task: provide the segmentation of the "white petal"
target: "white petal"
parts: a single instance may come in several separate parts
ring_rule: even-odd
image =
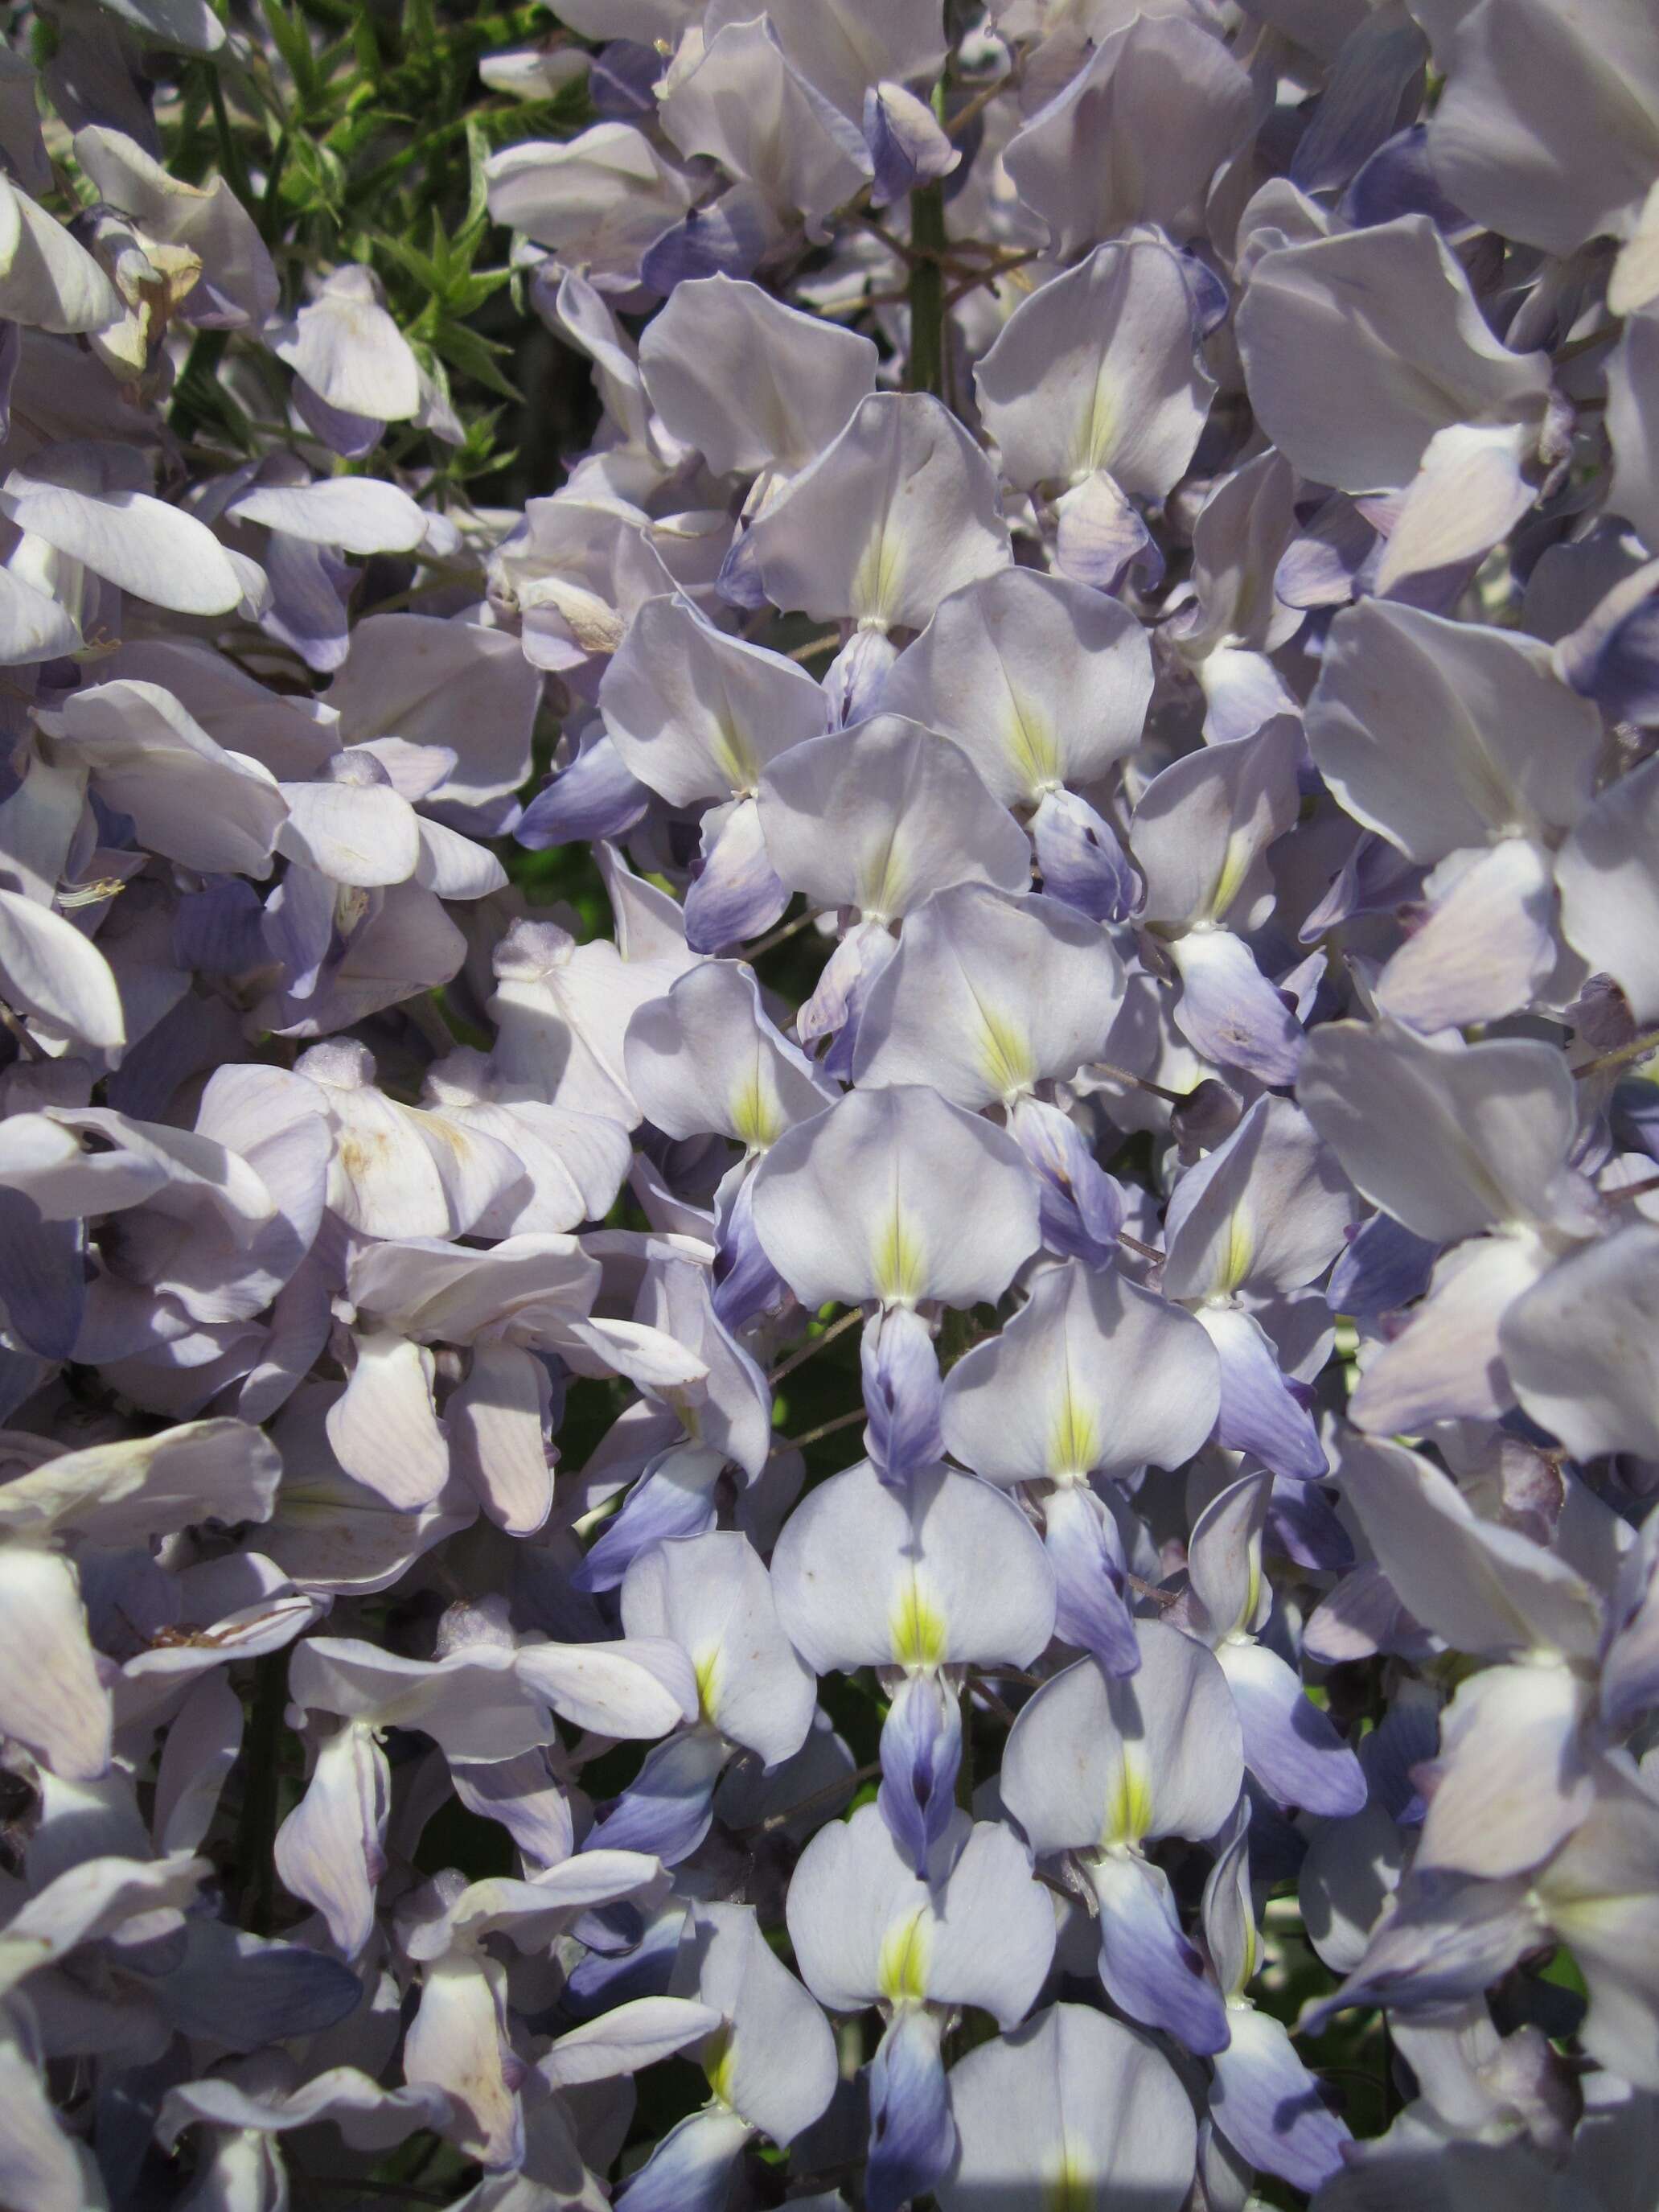
[[[667,1733],[696,1711],[696,1696],[691,1665],[677,1646],[655,1638],[631,1638],[617,1644],[530,1644],[520,1650],[517,1662],[520,1679],[563,1717],[602,1735],[652,1739]]]
[[[860,1085],[931,1084],[952,1102],[969,1109],[1012,1101],[1045,1079],[1069,1080],[1085,1062],[1100,1058],[1125,991],[1122,968],[1105,932],[1068,907],[1045,897],[1012,898],[988,887],[964,884],[939,893],[908,916],[896,955],[872,988],[860,1019],[853,1073]]]
[[[1099,1472],[1127,1477],[1148,1462],[1176,1467],[1201,1446],[1213,1425],[1219,1396],[1215,1352],[1192,1316],[1113,1273],[1096,1272],[1074,1261],[1039,1274],[1025,1304],[991,1341],[969,1350],[951,1369],[946,1380],[943,1418],[945,1438],[951,1453],[988,1479],[1002,1483]]]
[[[550,1388],[545,1367],[532,1354],[507,1343],[487,1342],[475,1345],[466,1380],[448,1397],[444,1415],[455,1471],[471,1486],[490,1518],[513,1535],[531,1534],[545,1522],[552,1504],[552,1474],[544,1434]]]
[[[1076,2201],[1133,2203],[1139,2212],[1176,2212],[1194,2182],[1196,2130],[1191,2106],[1174,2070],[1152,2041],[1091,2007],[1052,2006],[1010,2035],[978,2045],[951,2070],[951,2102],[960,2139],[957,2158],[937,2192],[945,2212],[968,2212],[993,2203],[1003,2212],[1047,2212],[1060,2186]]]
[[[13,471],[0,487],[0,507],[18,526],[137,598],[179,612],[207,616],[229,613],[242,602],[245,581],[216,538],[203,523],[125,481],[128,471],[106,468],[106,448],[88,445],[47,447]]]
[[[58,333],[100,331],[118,323],[125,313],[123,302],[100,265],[62,224],[7,179],[0,180],[0,312],[9,320]]]
[[[340,1464],[348,1474],[403,1510],[415,1510],[436,1500],[450,1474],[448,1446],[434,1407],[432,1392],[435,1366],[431,1352],[390,1330],[379,1330],[357,1335],[356,1360],[343,1395],[329,1410],[328,1437]]]
[[[1110,1679],[1089,1658],[1052,1678],[1026,1703],[1010,1736],[1002,1770],[1005,1801],[1036,1852],[1132,1844],[1173,1834],[1208,1838],[1228,1819],[1243,1784],[1243,1750],[1238,1722],[1222,1670],[1205,1646],[1161,1621],[1135,1623],[1142,1664],[1133,1676]]]
[[[788,307],[759,286],[717,275],[679,283],[641,337],[640,364],[645,386],[663,422],[675,436],[702,453],[715,474],[755,473],[771,465],[797,471],[827,446],[873,387],[877,356],[870,339]]]
[[[1637,1023],[1645,1025],[1659,1016],[1659,763],[1648,762],[1612,784],[1586,808],[1555,857],[1562,935],[1593,969],[1609,973],[1625,993]]]
[[[1498,1224],[1532,1219],[1546,1210],[1576,1130],[1577,1102],[1567,1062],[1557,1050],[1530,1040],[1429,1042],[1401,1024],[1344,1022],[1317,1026],[1303,1056],[1297,1090],[1301,1105],[1363,1194],[1437,1245]]]
[[[389,422],[405,420],[417,413],[421,402],[418,366],[408,343],[378,299],[368,272],[352,266],[328,283],[319,298],[300,310],[291,335],[278,337],[272,348],[328,405],[343,411]]]
[[[1419,1620],[1461,1650],[1490,1656],[1543,1649],[1583,1658],[1597,1650],[1601,1632],[1600,1600],[1564,1560],[1513,1530],[1478,1519],[1451,1479],[1404,1447],[1350,1436],[1345,1442],[1339,1467],[1342,1486],[1378,1559],[1403,1602]]]
[[[1009,565],[1009,546],[994,473],[960,424],[930,395],[879,393],[865,399],[837,439],[754,524],[744,544],[768,598],[785,610],[799,609],[823,621],[847,617],[882,625],[921,628],[949,593]]]
[[[70,1779],[92,1779],[106,1771],[111,1753],[111,1704],[89,1639],[76,1574],[67,1562],[52,1553],[22,1545],[0,1547],[0,1599],[8,1625],[3,1664],[0,1666],[0,1730],[23,1743],[54,1771]]]
[[[1333,626],[1308,718],[1309,749],[1349,812],[1417,860],[1430,862],[1504,835],[1570,828],[1589,802],[1601,743],[1600,713],[1560,678],[1547,647],[1515,632],[1457,623],[1410,607],[1370,599],[1339,614]]]
[[[678,2052],[720,2026],[720,2014],[708,2005],[666,1996],[642,1997],[623,2002],[600,2016],[557,2037],[537,2069],[553,2087],[564,2087],[631,2074]]]
[[[990,792],[1004,804],[1034,803],[1060,782],[1080,786],[1103,777],[1139,744],[1152,688],[1151,653],[1146,634],[1129,610],[1102,592],[1018,566],[1001,571],[947,598],[921,636],[901,653],[881,692],[881,707],[951,737],[969,755]]]
[[[55,913],[14,892],[0,890],[0,991],[27,1012],[38,1016],[60,1033],[99,1049],[118,1051],[126,1042],[125,1015],[114,976],[103,954],[71,924]]]
[[[805,1305],[873,1299],[910,1304],[932,1297],[962,1305],[999,1297],[1038,1241],[1036,1180],[1010,1138],[927,1090],[903,1086],[851,1094],[825,1114],[785,1133],[755,1173],[754,1205],[756,1228],[767,1255]],[[963,1209],[960,1194],[971,1188],[975,1206]]]
[[[1659,1314],[1659,1229],[1634,1224],[1566,1255],[1507,1311],[1500,1326],[1500,1342],[1516,1395],[1533,1419],[1558,1436],[1575,1458],[1590,1460],[1615,1450],[1659,1455],[1659,1339],[1653,1317]]]
[[[1414,214],[1367,228],[1269,251],[1255,264],[1237,316],[1237,336],[1253,406],[1268,436],[1304,475],[1341,489],[1361,492],[1397,489],[1411,483],[1435,434],[1461,423],[1540,425],[1549,388],[1548,364],[1542,354],[1511,354],[1487,329],[1464,272],[1428,216]]]
[[[1018,307],[975,371],[986,424],[1000,448],[1005,472],[1017,487],[1077,484],[1095,471],[1104,471],[1124,492],[1158,501],[1167,495],[1190,462],[1215,386],[1197,360],[1190,294],[1176,256],[1163,243],[1142,240],[1102,246],[1076,268],[1047,283]]]
[[[1048,221],[1054,246],[1066,258],[1137,223],[1154,224],[1174,236],[1188,236],[1200,226],[1202,204],[1214,173],[1251,131],[1253,99],[1249,79],[1220,40],[1186,16],[1141,15],[1101,37],[1087,64],[1018,131],[1003,156],[1009,174],[1025,204]]]
[[[1288,718],[1275,718],[1252,738],[1204,748],[1174,763],[1152,779],[1137,803],[1130,830],[1130,845],[1146,878],[1146,918],[1176,924],[1235,919],[1241,928],[1254,926],[1267,888],[1265,848],[1297,818],[1296,762],[1301,746],[1300,727]]]
[[[854,906],[866,918],[889,921],[958,882],[987,882],[1007,890],[1025,890],[1030,881],[1030,843],[1005,807],[993,799],[963,751],[951,742],[896,715],[884,714],[848,730],[798,744],[771,763],[761,780],[759,807],[769,857],[784,882],[821,907]]]
[[[1227,1297],[1246,1285],[1261,1291],[1297,1290],[1317,1278],[1340,1250],[1359,1208],[1334,1158],[1303,1114],[1285,1100],[1262,1099],[1249,1110],[1231,1135],[1178,1179],[1167,1209],[1164,1294],[1180,1300]]]
[[[1055,1597],[1052,1569],[1035,1530],[1009,1498],[974,1479],[940,1467],[916,1476],[908,1505],[884,1486],[866,1462],[813,1488],[789,1517],[773,1554],[773,1581],[780,1616],[796,1649],[820,1672],[867,1665],[1027,1662],[1045,1647],[1053,1631]]]
[[[231,502],[226,512],[239,520],[262,525],[307,542],[334,547],[356,555],[406,552],[420,544],[429,518],[407,494],[394,485],[371,478],[339,477],[307,484],[256,484]]]
[[[789,1127],[824,1110],[834,1100],[798,1048],[789,1044],[763,1014],[754,971],[743,963],[707,960],[679,978],[665,998],[649,1001],[635,1013],[629,1028],[624,1051],[629,1082],[647,1120],[672,1137],[720,1133],[757,1151],[765,1149]]]
[[[372,1728],[353,1721],[323,1739],[304,1796],[277,1831],[272,1849],[276,1871],[285,1889],[324,1914],[332,1942],[348,1960],[357,1958],[374,1933],[377,1885],[386,1867],[385,1844],[391,1797],[391,1769]]]
[[[826,729],[826,705],[822,690],[804,670],[782,657],[715,629],[682,597],[664,595],[641,607],[599,684],[599,704],[605,725],[624,763],[639,780],[678,805],[754,791],[761,771],[776,754]]]
[[[288,814],[288,804],[270,772],[256,761],[219,747],[168,691],[152,683],[120,678],[73,693],[46,721],[65,757],[88,768],[100,798],[132,817],[139,839],[151,849],[205,872],[232,872],[259,877],[268,874],[273,845]]]
[[[810,1729],[815,1702],[815,1680],[781,1626],[767,1569],[744,1534],[718,1530],[704,1535],[658,1545],[632,1563],[622,1588],[623,1621],[629,1637],[670,1637],[688,1653],[696,1671],[702,1714],[725,1737],[755,1751],[769,1769],[799,1749]]]

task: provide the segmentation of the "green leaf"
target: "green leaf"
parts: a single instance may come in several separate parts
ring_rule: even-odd
[[[453,282],[446,294],[446,304],[453,314],[463,319],[511,281],[514,271],[504,267],[462,276]]]
[[[371,81],[378,83],[380,76],[380,58],[373,24],[368,10],[361,9],[356,12],[353,30],[353,41],[360,68]]]
[[[374,250],[386,254],[429,294],[441,298],[444,290],[444,276],[435,263],[405,240],[382,230],[370,234]]]
[[[283,0],[261,0],[262,9],[274,46],[294,82],[301,112],[308,111],[319,97],[321,82],[308,29],[297,10],[284,6]]]
[[[432,343],[436,351],[456,369],[510,402],[522,404],[522,396],[496,365],[496,356],[506,354],[508,349],[487,340],[469,326],[445,320],[433,333]]]
[[[228,332],[198,332],[174,386],[169,413],[170,428],[181,438],[188,438],[199,425],[214,424],[246,452],[256,451],[258,441],[252,425],[220,380],[220,370],[228,343]]]
[[[480,119],[476,115],[468,117],[465,132],[469,167],[469,198],[463,235],[476,232],[480,241],[488,225],[488,180],[484,167],[490,150],[488,135]]]
[[[405,53],[417,55],[432,48],[438,42],[438,27],[430,0],[405,0],[401,27],[401,43]]]
[[[340,162],[323,144],[306,131],[296,133],[289,152],[289,176],[301,180],[302,191],[291,196],[289,185],[284,185],[284,198],[294,198],[301,214],[320,206],[337,219],[342,212],[346,174]]]

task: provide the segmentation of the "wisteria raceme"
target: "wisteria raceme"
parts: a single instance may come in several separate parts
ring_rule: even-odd
[[[557,0],[488,12],[439,0],[40,0],[6,10],[0,92],[0,2197],[3,2212],[262,2212],[413,2203],[487,2212],[1652,2212],[1659,2161],[1659,14],[1644,0]]]

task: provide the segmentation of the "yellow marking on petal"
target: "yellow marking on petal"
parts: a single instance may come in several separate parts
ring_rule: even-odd
[[[1224,916],[1238,896],[1255,856],[1255,840],[1250,830],[1235,830],[1229,838],[1217,879],[1204,914],[1200,918],[1218,921]]]
[[[1089,1408],[1079,1401],[1073,1391],[1068,1381],[1062,1403],[1051,1431],[1046,1470],[1051,1477],[1085,1475],[1097,1462],[1102,1454],[1098,1425]]]
[[[883,1999],[892,2004],[924,2002],[927,1995],[927,1975],[931,1949],[931,1917],[926,1905],[919,1905],[908,1915],[889,1928],[883,1939],[878,1960],[878,1989]]]
[[[1240,1287],[1249,1273],[1255,1249],[1253,1226],[1243,1206],[1231,1212],[1227,1224],[1226,1238],[1212,1295],[1230,1296]]]
[[[701,1403],[694,1400],[688,1387],[681,1385],[662,1387],[657,1394],[662,1403],[676,1414],[690,1441],[701,1442],[703,1410]]]
[[[724,1654],[721,1646],[712,1645],[693,1657],[694,1674],[698,1696],[700,1718],[712,1724],[717,1724],[717,1708],[724,1668]]]
[[[1101,1838],[1103,1847],[1139,1843],[1149,1831],[1154,1816],[1151,1778],[1144,1758],[1126,1746],[1121,1763],[1111,1785]]]
[[[921,1245],[910,1236],[896,1206],[878,1234],[872,1255],[874,1280],[878,1294],[885,1304],[913,1305],[924,1295],[926,1285],[925,1255]]]
[[[349,937],[364,917],[370,902],[370,893],[367,889],[342,885],[337,890],[334,904],[335,924],[343,936]]]
[[[1119,427],[1119,410],[1109,386],[1104,364],[1097,376],[1079,441],[1073,481],[1079,481],[1109,465]]]
[[[904,842],[902,825],[895,822],[879,854],[860,871],[855,887],[855,902],[862,917],[867,921],[889,921],[903,911],[908,896],[904,866]]]
[[[702,2045],[702,2063],[713,2096],[725,2105],[731,2106],[734,2063],[733,2040],[731,2028],[728,2025],[714,2030]]]
[[[713,761],[729,784],[734,794],[751,793],[758,782],[760,766],[750,744],[727,716],[720,716],[709,747]]]
[[[734,1134],[753,1152],[767,1151],[783,1132],[775,1101],[767,1094],[757,1060],[746,1079],[732,1095],[730,1110]]]
[[[981,1028],[979,1058],[984,1075],[1002,1098],[1008,1099],[1030,1087],[1036,1077],[1036,1064],[1027,1036],[1015,1022],[981,1004],[976,1007]]]
[[[1097,2198],[1093,2177],[1081,2155],[1066,2142],[1062,2146],[1059,2163],[1044,2176],[1042,2212],[1095,2212]]]
[[[904,1583],[890,1619],[894,1662],[918,1669],[935,1669],[944,1662],[947,1647],[947,1631],[944,1615],[921,1589],[914,1571]]]
[[[901,548],[890,541],[885,514],[861,556],[853,581],[850,612],[863,623],[875,623],[885,627],[891,620],[890,611],[902,580]]]
[[[1028,791],[1034,797],[1044,790],[1059,787],[1063,781],[1058,732],[1036,704],[1020,696],[1010,684],[1008,690],[1008,714],[1004,738],[1006,750],[1018,769]]]

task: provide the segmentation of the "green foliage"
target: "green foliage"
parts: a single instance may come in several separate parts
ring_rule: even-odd
[[[276,266],[289,310],[304,303],[306,278],[355,263],[370,267],[386,288],[388,308],[459,422],[459,442],[408,428],[366,465],[440,508],[471,497],[506,501],[553,487],[514,480],[526,401],[514,356],[526,349],[524,319],[511,299],[507,234],[489,219],[483,166],[489,154],[520,140],[568,137],[592,119],[580,80],[556,99],[525,102],[493,94],[477,73],[481,57],[548,36],[550,19],[537,6],[474,9],[451,0],[403,0],[402,6],[349,6],[341,0],[259,0],[266,41],[180,63],[176,100],[163,108],[163,160],[174,175],[199,184],[222,174],[253,215]],[[226,387],[223,373],[240,341],[206,332],[194,344],[173,398],[172,427],[199,446],[223,447],[228,467],[257,449],[255,425]],[[562,352],[537,361],[577,395],[555,411],[580,421],[586,366]],[[268,356],[250,348],[247,364],[267,386],[279,373]],[[272,386],[269,413],[283,412],[283,393]]]

